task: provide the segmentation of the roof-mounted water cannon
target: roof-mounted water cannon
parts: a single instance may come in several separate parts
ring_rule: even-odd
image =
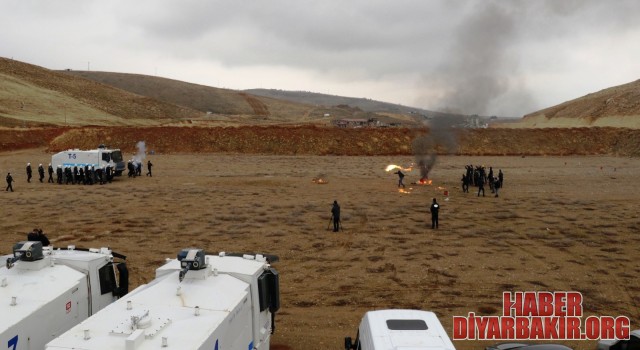
[[[12,268],[17,261],[33,261],[40,260],[44,258],[43,251],[42,242],[36,241],[22,241],[15,244],[13,248],[13,252],[14,256],[10,258],[7,258],[6,265],[7,269]]]
[[[180,262],[181,270],[179,274],[179,281],[182,282],[186,273],[190,270],[200,270],[206,267],[205,253],[203,249],[191,248],[187,248],[178,253],[177,258]]]

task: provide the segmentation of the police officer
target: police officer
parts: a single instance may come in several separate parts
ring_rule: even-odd
[[[430,208],[432,225],[432,229],[437,229],[438,227],[438,221],[439,205],[437,202],[436,198],[433,198],[433,200],[432,204]]]
[[[54,183],[53,176],[54,171],[52,166],[50,162],[49,164],[48,167],[48,183]]]
[[[331,211],[333,220],[333,232],[338,232],[340,227],[340,207],[337,201],[335,200],[334,200]]]
[[[39,180],[42,184],[45,175],[44,170],[44,168],[42,164],[39,164],[38,168]]]
[[[30,163],[27,163],[26,169],[27,177],[27,181],[29,184],[32,177],[32,169]]]
[[[63,173],[62,166],[60,165],[58,165],[56,171],[56,175],[57,179],[56,179],[58,184],[62,184],[63,180]]]
[[[152,167],[153,165],[150,160],[148,160],[147,165],[148,173],[147,171],[146,176],[148,176],[152,177]]]
[[[7,191],[11,190],[9,191],[13,192],[12,183],[14,181],[10,173],[11,172],[9,172],[6,177],[7,187],[6,186],[6,191]]]

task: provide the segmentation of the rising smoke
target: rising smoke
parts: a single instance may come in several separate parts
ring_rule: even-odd
[[[415,162],[420,172],[421,180],[429,179],[429,174],[435,165],[437,160],[438,152],[448,154],[455,153],[457,149],[457,137],[453,126],[459,121],[455,118],[441,117],[435,117],[428,123],[429,133],[415,138],[412,144],[412,149],[415,156]]]
[[[505,104],[519,106],[518,110],[528,110],[534,103],[526,91],[518,73],[517,51],[515,46],[518,33],[516,22],[521,15],[520,11],[524,11],[520,3],[513,5],[509,2],[485,1],[478,1],[465,20],[454,30],[452,43],[446,50],[446,61],[442,62],[434,72],[430,72],[424,76],[424,87],[432,97],[427,101],[421,101],[421,105],[430,105],[441,111],[462,114],[485,114],[499,110],[513,110],[513,108],[502,108],[496,104]],[[509,92],[509,100],[504,98]]]
[[[133,156],[133,160],[137,163],[142,163],[146,156],[146,148],[145,141],[138,141],[136,145],[137,153]]]

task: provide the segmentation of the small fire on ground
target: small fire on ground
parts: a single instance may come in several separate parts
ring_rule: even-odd
[[[318,184],[327,184],[328,182],[328,181],[322,178],[313,178],[312,181],[313,183]]]

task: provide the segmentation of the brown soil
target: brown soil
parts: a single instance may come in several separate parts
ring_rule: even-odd
[[[23,239],[32,227],[42,227],[55,246],[109,247],[128,256],[132,287],[152,280],[156,268],[183,247],[199,246],[210,252],[265,252],[279,255],[282,307],[276,318],[277,329],[272,341],[275,349],[342,349],[344,336],[355,336],[358,323],[365,310],[386,308],[414,308],[435,311],[450,334],[452,316],[473,312],[496,315],[500,312],[502,291],[577,290],[583,295],[586,315],[629,315],[634,329],[640,320],[640,283],[635,274],[640,268],[637,238],[640,222],[637,215],[639,159],[601,156],[545,157],[497,157],[441,156],[431,174],[433,186],[407,186],[408,195],[397,191],[396,176],[383,170],[390,163],[409,166],[413,156],[340,157],[332,156],[293,156],[183,153],[147,156],[155,164],[153,177],[119,178],[109,186],[84,186],[26,183],[24,163],[49,163],[50,155],[43,148],[0,153],[0,172],[13,171],[15,192],[0,195],[3,219],[0,223],[0,253],[9,253],[13,243]],[[505,185],[498,198],[461,193],[458,182],[465,164],[481,164],[505,171]],[[327,232],[331,204],[336,198],[343,208],[343,232]],[[442,205],[439,230],[431,230],[428,221],[428,206],[434,196]],[[493,342],[456,341],[457,349],[479,349]],[[579,349],[594,349],[594,341],[561,342]],[[418,174],[409,171],[406,184],[418,180]],[[329,183],[318,186],[311,181],[321,176]],[[442,194],[449,190],[448,200]]]
[[[363,156],[386,155],[410,155],[414,153],[412,142],[417,137],[432,138],[427,129],[388,128],[352,129],[312,126],[282,126],[202,127],[177,126],[173,127],[108,127],[82,128],[0,129],[0,152],[36,147],[46,147],[52,152],[73,148],[91,149],[103,144],[129,152],[134,152],[137,141],[145,141],[148,149],[160,153],[211,153],[228,152],[258,154],[296,155],[340,155]],[[449,135],[454,146],[437,145],[437,152],[441,154],[476,155],[597,155],[640,156],[640,130],[615,128],[537,129],[497,129],[458,130]],[[435,139],[442,140],[442,135],[435,135]]]

